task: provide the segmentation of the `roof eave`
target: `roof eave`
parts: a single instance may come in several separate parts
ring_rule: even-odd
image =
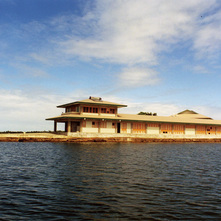
[[[123,107],[127,107],[127,105],[119,104],[114,104],[100,103],[83,102],[79,102],[81,101],[77,102],[74,102],[70,103],[57,106],[57,108],[64,108],[72,105],[83,104],[88,104],[96,106],[114,106],[119,108]]]
[[[141,122],[158,123],[162,123],[179,124],[197,125],[208,125],[221,126],[221,123],[205,122],[188,122],[173,121],[175,122],[168,121],[164,121],[160,120],[156,121],[157,120],[152,120],[148,119],[148,120],[141,119],[137,119],[117,118],[113,118],[99,117],[99,118],[91,116],[57,116],[59,117],[48,118],[45,120],[59,120],[76,119],[84,119],[101,120],[108,120],[119,121],[136,122]]]

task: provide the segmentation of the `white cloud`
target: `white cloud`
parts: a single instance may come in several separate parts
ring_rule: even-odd
[[[144,112],[148,112],[157,113],[158,116],[168,116],[176,114],[181,111],[185,109],[184,108],[174,104],[166,103],[147,103],[141,102],[137,103],[131,102],[130,101],[127,103],[129,107],[120,109],[120,113],[136,114],[142,111]]]
[[[205,106],[193,106],[193,108],[192,109],[197,112],[197,113],[202,114],[209,117],[213,118],[215,120],[221,120],[221,107],[219,106],[209,106],[203,105]]]
[[[198,105],[190,107],[185,106],[187,105],[182,105],[171,103],[157,103],[139,102],[135,102],[128,100],[127,100],[122,103],[129,105],[128,106],[127,108],[122,108],[118,111],[121,113],[136,114],[140,112],[141,111],[148,112],[157,113],[158,116],[169,116],[174,115],[184,110],[188,109],[193,110],[200,114],[210,117],[211,117],[215,120],[221,120],[221,107],[219,106]]]
[[[196,73],[204,74],[208,74],[212,72],[210,71],[204,66],[200,65],[197,65],[193,68]]]
[[[15,91],[0,90],[0,98],[1,102],[0,107],[0,120],[1,124],[0,127],[0,131],[5,131],[9,130],[14,131],[42,130],[48,130],[53,129],[49,122],[46,122],[44,118],[52,116],[57,114],[54,113],[58,112],[55,107],[56,97],[50,96],[40,97],[36,97],[25,95],[19,90]]]
[[[198,58],[202,59],[203,58],[208,58],[211,60],[213,60],[219,57],[220,56],[221,44],[221,31],[220,33],[221,27],[221,16],[217,16],[218,23],[217,21],[201,26],[197,33],[196,34],[194,41],[194,49],[196,50],[196,54]]]
[[[121,86],[136,87],[144,86],[149,85],[154,85],[158,83],[159,81],[159,79],[156,72],[155,71],[150,69],[134,68],[126,68],[128,69],[124,69],[123,72],[120,73],[119,77]]]
[[[33,65],[29,65],[17,63],[13,63],[12,66],[13,66],[18,70],[20,74],[25,75],[31,77],[45,77],[49,76],[47,72],[42,69],[44,68],[36,67],[32,64]]]
[[[25,93],[21,90],[0,90],[0,101],[1,99],[0,108],[0,131],[33,131],[40,130],[38,131],[49,130],[53,130],[53,121],[46,121],[45,119],[51,117],[58,116],[65,110],[60,108],[56,108],[56,106],[62,104],[84,99],[87,98],[84,91],[77,90],[65,96],[52,94],[50,92],[46,93]],[[63,127],[63,124],[60,126]]]
[[[1,102],[0,107],[0,131],[34,131],[53,130],[53,121],[47,121],[44,119],[60,115],[64,109],[56,108],[57,104],[58,105],[84,99],[88,97],[84,91],[74,91],[68,95],[64,96],[47,94],[38,96],[28,95],[19,90],[16,91],[0,90],[0,98]],[[156,113],[160,116],[169,116],[177,113],[183,110],[188,109],[184,106],[180,106],[172,103],[159,103],[137,102],[132,102],[129,98],[125,99],[121,97],[113,96],[103,96],[103,100],[126,104],[129,106],[126,108],[120,108],[120,113],[136,114],[142,111]],[[216,106],[212,107],[202,106],[195,106],[190,108],[199,113],[208,116],[212,117],[215,119],[221,119],[221,108]],[[61,124],[61,129],[63,128],[63,124]]]
[[[195,37],[194,41],[197,42],[201,34],[195,36],[195,31],[197,30],[198,20],[203,13],[214,5],[215,1],[196,0],[176,1],[176,3],[172,0],[165,1],[161,0],[140,0],[136,1],[132,0],[122,1],[102,0],[97,2],[96,11],[90,12],[90,16],[86,15],[81,19],[87,22],[84,24],[84,28],[87,28],[91,34],[84,37],[77,37],[77,35],[70,35],[68,39],[61,44],[64,52],[70,55],[76,55],[85,58],[94,58],[103,60],[109,62],[129,64],[145,63],[149,65],[156,64],[158,60],[159,53],[170,48],[171,44],[177,44]]]
[[[94,6],[96,7],[87,8],[83,16],[70,15],[60,15],[42,23],[35,21],[23,25],[21,33],[26,33],[28,39],[35,36],[35,44],[40,46],[34,52],[28,51],[29,60],[39,62],[48,65],[74,64],[77,58],[89,61],[92,59],[96,62],[98,60],[104,62],[121,64],[125,67],[138,66],[147,67],[148,72],[151,67],[160,63],[162,52],[176,50],[176,46],[182,47],[188,40],[188,46],[191,46],[198,58],[212,58],[219,55],[221,47],[220,27],[221,19],[221,13],[214,11],[219,3],[215,0],[194,0],[177,1],[171,0],[136,0],[96,0]],[[45,44],[39,39],[45,38]],[[144,77],[144,82],[146,82],[147,73]],[[34,33],[30,34],[29,28]],[[124,78],[123,74],[118,78]],[[135,86],[136,83],[128,85]],[[141,79],[138,75],[137,79]]]

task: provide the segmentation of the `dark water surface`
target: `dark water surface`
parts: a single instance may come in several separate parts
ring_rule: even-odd
[[[39,143],[0,143],[0,220],[104,220],[221,220],[221,144],[196,144],[192,143],[184,144],[96,144]]]

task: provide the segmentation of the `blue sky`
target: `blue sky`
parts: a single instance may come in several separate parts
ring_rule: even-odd
[[[63,109],[57,109],[56,105],[88,98],[90,96],[99,96],[105,100],[127,104],[128,108],[122,108],[121,112],[130,113],[138,113],[139,111],[156,112],[160,115],[171,115],[186,109],[191,109],[215,119],[221,119],[221,86],[221,2],[217,0],[188,0],[182,1],[168,0],[29,0],[0,0],[0,123],[0,131],[13,130],[49,130],[53,128],[52,122],[44,121],[45,118],[59,115]]]

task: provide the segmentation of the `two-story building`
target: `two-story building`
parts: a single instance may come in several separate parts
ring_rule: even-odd
[[[78,101],[57,106],[59,108],[64,108],[65,112],[56,117],[45,119],[54,121],[54,131],[57,132],[57,123],[65,123],[65,131],[70,135],[73,133],[92,133],[115,134],[140,134],[159,135],[161,134],[188,135],[192,136],[197,135],[210,135],[221,136],[221,121],[210,118],[190,110],[186,110],[174,115],[168,117],[164,116],[134,115],[136,114],[122,114],[118,112],[118,108],[127,107],[127,105],[104,101],[100,98],[94,97],[89,97],[89,99]]]

